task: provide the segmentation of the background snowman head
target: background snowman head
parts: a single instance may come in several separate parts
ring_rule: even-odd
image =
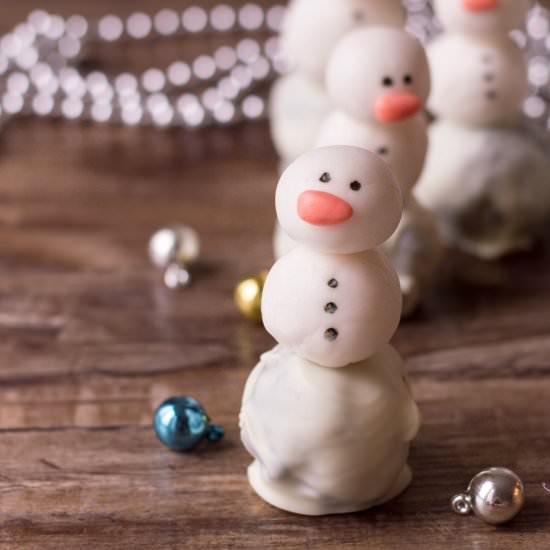
[[[290,237],[300,244],[328,253],[355,253],[375,248],[387,240],[395,230],[400,220],[402,209],[402,199],[400,190],[386,163],[376,155],[360,148],[345,146],[336,146],[316,149],[306,153],[293,162],[282,175],[276,191],[276,206],[279,222]]]
[[[485,126],[504,123],[517,117],[528,91],[527,71],[522,53],[511,40],[505,38],[497,42],[489,42],[473,40],[462,35],[454,34],[440,37],[429,47],[429,55],[433,78],[433,85],[428,107],[435,116],[464,124]]]
[[[422,109],[428,97],[430,89],[430,78],[428,61],[424,50],[419,41],[402,30],[378,27],[355,30],[343,38],[333,51],[327,69],[326,81],[328,93],[334,105],[359,121],[364,122],[392,123],[404,120],[414,115]]]
[[[331,51],[341,37],[356,28],[368,25],[383,25],[401,27],[405,24],[405,13],[399,0],[293,0],[289,6],[282,30],[282,50],[294,69],[320,81],[323,82],[326,67]]]
[[[476,35],[483,38],[495,34],[506,35],[509,31],[523,26],[529,7],[529,0],[434,0],[436,14],[447,31]]]

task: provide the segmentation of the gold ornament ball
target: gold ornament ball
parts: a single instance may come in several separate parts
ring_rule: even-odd
[[[261,322],[261,301],[263,288],[267,277],[267,272],[263,271],[255,276],[246,278],[239,283],[235,290],[234,297],[237,307],[243,316],[252,321],[257,322]]]

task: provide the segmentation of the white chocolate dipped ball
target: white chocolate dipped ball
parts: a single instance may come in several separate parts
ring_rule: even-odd
[[[277,261],[269,273],[262,293],[262,318],[266,329],[277,341],[300,357],[325,367],[338,368],[366,359],[379,351],[390,341],[400,321],[402,301],[399,281],[392,265],[382,252],[375,250],[354,254],[324,254],[309,248],[299,246]]]
[[[347,145],[364,148],[380,156],[389,166],[401,189],[404,199],[408,196],[421,174],[428,146],[426,118],[423,113],[410,118],[400,123],[388,124],[361,124],[344,112],[337,110],[328,115],[321,126],[316,146]]]
[[[271,504],[295,513],[313,515],[355,512],[396,497],[410,481],[410,470],[406,465],[409,443],[415,436],[420,424],[420,414],[410,392],[401,358],[393,348],[387,346],[367,361],[342,369],[322,369],[278,346],[263,356],[247,381],[240,416],[241,437],[245,446],[256,460],[249,470],[249,478],[256,491]]]
[[[289,5],[282,32],[282,50],[295,70],[321,82],[324,78],[326,66],[331,52],[339,39],[357,27],[376,25],[402,27],[405,23],[405,13],[399,0],[293,0]]]
[[[284,231],[298,243],[326,253],[351,254],[375,248],[388,239],[396,228],[401,217],[402,199],[400,189],[386,164],[376,155],[361,148],[345,146],[335,146],[312,150],[301,156],[289,166],[280,179],[276,193],[276,208],[279,221]]]
[[[269,114],[271,134],[276,149],[283,162],[287,164],[312,148],[315,143],[319,130],[319,126],[330,110],[330,103],[322,84],[298,72],[294,72],[277,80],[272,89],[269,104]]]
[[[428,49],[433,78],[433,86],[428,106],[435,116],[463,124],[482,126],[502,124],[516,119],[528,91],[528,83],[526,65],[521,51],[508,37],[498,41],[486,42],[455,34],[442,36],[434,41]]]
[[[478,36],[482,38],[488,38],[495,35],[505,36],[510,31],[523,26],[530,4],[529,0],[434,0],[436,13],[446,31]]]
[[[422,110],[430,92],[430,77],[428,61],[424,49],[418,40],[403,30],[379,27],[359,29],[347,35],[338,43],[331,56],[327,67],[326,80],[327,92],[334,106],[343,111],[359,122],[389,124],[404,121]]]

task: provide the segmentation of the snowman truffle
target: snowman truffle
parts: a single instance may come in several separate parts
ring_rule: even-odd
[[[277,215],[282,228],[299,245],[291,253],[281,258],[270,271],[263,290],[262,317],[267,330],[278,342],[308,360],[327,367],[341,367],[368,357],[389,341],[398,325],[401,312],[401,298],[398,281],[388,259],[375,248],[390,237],[399,223],[402,206],[400,190],[386,165],[373,154],[358,148],[341,146],[314,150],[302,156],[285,171],[278,185],[276,196]]]
[[[430,77],[427,57],[420,42],[402,30],[383,28],[371,28],[354,31],[341,40],[330,59],[327,71],[327,87],[333,109],[321,125],[317,145],[324,146],[341,144],[362,147],[377,154],[387,163],[401,188],[404,200],[404,216],[398,229],[384,247],[397,267],[404,299],[404,316],[412,313],[420,301],[423,291],[429,286],[437,268],[441,254],[441,245],[434,216],[417,203],[411,192],[422,172],[428,146],[426,121],[423,111],[430,89]],[[289,245],[281,231],[277,239],[278,249]]]
[[[327,89],[333,108],[320,127],[317,146],[340,145],[350,145],[364,148],[378,154],[389,165],[406,197],[421,174],[428,145],[426,122],[422,112],[430,90],[429,66],[423,47],[415,38],[398,29],[373,28],[358,30],[345,37],[334,50],[327,69]]]
[[[360,148],[341,146],[313,150],[299,157],[282,175],[276,192],[276,209],[282,227],[296,240],[296,248],[277,262],[268,275],[262,299],[264,325],[280,344],[263,356],[246,383],[240,417],[241,439],[255,460],[248,469],[249,482],[257,493],[270,504],[295,513],[313,515],[353,512],[378,505],[399,495],[411,481],[411,472],[407,463],[409,446],[419,427],[419,412],[412,398],[400,357],[388,343],[399,323],[401,298],[398,280],[389,260],[375,248],[392,234],[400,219],[401,192],[386,164],[374,154]]]
[[[526,63],[522,53],[508,35],[509,30],[520,23],[526,16],[528,5],[524,0],[478,1],[441,0],[435,4],[437,12],[449,32],[440,36],[428,47],[433,79],[433,91],[428,107],[439,120],[430,127],[430,146],[424,171],[415,193],[422,204],[436,213],[441,233],[448,244],[484,259],[493,260],[514,252],[530,248],[543,230],[550,215],[550,138],[522,115],[521,109],[528,90]]]
[[[491,41],[480,41],[461,35],[442,35],[433,42],[429,50],[429,59],[433,68],[432,91],[429,102],[429,109],[438,118],[467,125],[486,126],[507,123],[516,120],[528,90],[528,85],[526,65],[521,51],[510,39],[504,38]]]
[[[377,25],[401,27],[405,22],[405,13],[399,0],[293,0],[288,7],[281,34],[281,50],[292,71],[278,80],[273,89],[270,102],[270,117],[273,140],[284,166],[314,146],[320,124],[330,106],[324,87],[325,70],[329,57],[340,38],[358,27]]]

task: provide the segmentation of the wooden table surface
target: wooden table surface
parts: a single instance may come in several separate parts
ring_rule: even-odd
[[[243,385],[259,354],[274,344],[264,331],[239,317],[232,302],[233,287],[240,278],[270,265],[276,160],[265,124],[189,135],[179,132],[125,130],[26,120],[9,126],[3,133],[0,160],[0,549],[118,548],[145,549],[259,548],[484,549],[550,548],[550,497],[541,486],[550,479],[550,247],[499,264],[484,265],[450,253],[445,259],[441,275],[418,316],[402,325],[394,342],[405,358],[425,422],[410,456],[416,479],[410,489],[398,500],[369,512],[338,517],[302,518],[273,509],[258,499],[248,487],[244,470],[251,459],[240,444],[237,418]],[[449,497],[465,488],[472,474],[492,464],[512,467],[525,479],[528,499],[524,513],[510,526],[496,529],[450,512]],[[227,430],[223,443],[186,455],[171,453],[156,440],[151,426],[153,410],[165,397],[189,394],[204,402],[211,416]],[[196,227],[204,244],[194,287],[177,295],[163,287],[158,272],[147,262],[146,245],[151,232],[175,221]],[[29,0],[0,6],[2,29],[7,29],[37,4]],[[103,13],[113,8],[110,0],[82,3],[88,13]],[[42,3],[47,8],[70,12],[76,3],[62,0]],[[122,14],[137,4],[152,9],[152,3],[128,0],[115,3]]]

